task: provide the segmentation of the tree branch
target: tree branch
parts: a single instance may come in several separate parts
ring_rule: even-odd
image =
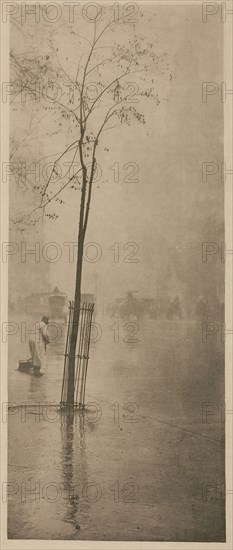
[[[50,41],[49,39],[49,41],[54,52],[58,61],[58,63],[60,67],[60,68],[64,73],[72,84],[75,84],[80,94],[80,92],[79,87],[77,82],[75,78],[75,82],[74,83],[69,75],[62,66],[58,55],[54,46],[51,39]]]
[[[75,140],[73,143],[68,146],[58,158],[54,161],[52,170],[50,174],[49,178],[47,182],[44,190],[42,194],[41,204],[42,206],[43,198],[45,195],[47,189],[52,178],[56,165],[61,159],[69,150],[75,149],[79,146],[74,146],[75,143],[79,143],[79,140]]]
[[[19,219],[12,222],[15,224],[22,222],[25,219],[30,216],[36,211],[40,209],[44,210],[46,206],[64,190],[67,186],[78,174],[81,170],[81,167],[66,183],[65,185],[60,188],[58,192],[57,192],[49,199],[47,201],[44,205],[41,204],[36,207],[30,212]]]
[[[80,121],[76,114],[74,110],[71,109],[54,98],[53,98],[49,96],[43,91],[42,93],[42,97],[46,97],[51,101],[59,105],[63,108],[69,111],[74,116],[78,123],[80,123]],[[16,64],[20,69],[20,74],[24,74],[27,73],[27,72],[18,61],[15,56],[11,53],[11,56],[14,60]],[[18,95],[24,88],[35,94],[35,90],[31,89],[27,82],[26,82],[20,90],[16,95]],[[15,95],[13,99],[12,97],[12,101],[14,100],[16,96]],[[34,77],[35,79],[35,75],[32,73]]]

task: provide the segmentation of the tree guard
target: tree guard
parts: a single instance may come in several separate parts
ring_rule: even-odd
[[[79,310],[78,334],[76,352],[74,356],[75,360],[75,367],[73,373],[69,368],[72,347],[71,344],[72,329],[75,310],[77,307],[73,301],[69,303],[69,315],[67,335],[64,362],[63,380],[62,384],[61,399],[60,405],[63,407],[69,405],[82,409],[84,408],[85,400],[85,393],[89,355],[92,319],[94,308],[94,303],[84,303]]]

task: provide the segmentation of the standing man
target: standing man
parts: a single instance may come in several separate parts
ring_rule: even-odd
[[[36,371],[40,373],[40,374],[44,374],[46,370],[46,347],[50,342],[48,334],[48,330],[49,316],[43,316],[40,322],[36,324],[36,330],[35,341],[30,339],[29,344],[32,360],[32,365]]]

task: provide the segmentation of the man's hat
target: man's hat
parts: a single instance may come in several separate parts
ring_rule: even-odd
[[[47,324],[49,323],[49,317],[47,316],[43,316],[42,319],[43,322]]]

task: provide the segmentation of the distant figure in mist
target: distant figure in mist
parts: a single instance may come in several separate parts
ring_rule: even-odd
[[[41,374],[44,374],[46,370],[46,348],[50,341],[48,335],[48,330],[49,316],[43,316],[40,322],[36,324],[36,329],[35,340],[29,340],[29,346],[31,355],[32,367]]]

